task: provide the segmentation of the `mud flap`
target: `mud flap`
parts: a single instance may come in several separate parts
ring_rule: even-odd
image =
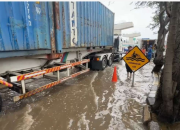
[[[102,61],[92,61],[91,65],[92,63],[92,70],[103,70],[102,65]]]

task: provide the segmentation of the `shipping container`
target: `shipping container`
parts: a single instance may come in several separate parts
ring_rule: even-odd
[[[36,54],[42,54],[51,53],[50,34],[50,22],[48,10],[48,4],[50,3],[44,2],[39,3],[31,2],[0,2],[0,10],[1,8],[0,15],[0,57],[5,57],[20,56]],[[35,51],[35,50],[39,50],[40,51]]]
[[[99,2],[0,2],[0,58],[4,58],[18,56],[24,56],[56,53],[67,52],[69,48],[80,48],[102,46],[112,46],[113,44],[114,17],[114,14],[107,8]]]
[[[13,91],[17,91],[17,95],[13,95],[13,101],[17,102],[18,101],[43,91],[77,76],[87,72],[91,69],[96,70],[104,70],[107,66],[111,66],[114,60],[120,61],[122,55],[120,52],[114,51],[118,49],[113,46],[114,14],[107,8],[99,2],[0,2],[0,84],[9,88]],[[35,85],[28,85],[29,82],[36,84],[40,80],[44,79],[44,84]],[[2,104],[0,96],[0,111]]]

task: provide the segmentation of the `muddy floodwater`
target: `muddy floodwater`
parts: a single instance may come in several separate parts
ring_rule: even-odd
[[[67,81],[59,85],[33,96],[16,103],[13,103],[11,99],[5,100],[3,102],[3,111],[0,115],[0,130],[142,130],[146,129],[142,123],[142,117],[143,107],[146,103],[146,98],[153,79],[151,72],[153,65],[149,64],[139,70],[135,74],[135,87],[131,87],[131,81],[126,80],[126,71],[124,63],[115,63],[113,66],[109,67],[103,71],[91,71],[75,78]],[[117,83],[111,83],[114,67],[117,66],[118,79]],[[11,92],[7,92],[11,96],[16,93]],[[3,93],[0,91],[1,95]]]

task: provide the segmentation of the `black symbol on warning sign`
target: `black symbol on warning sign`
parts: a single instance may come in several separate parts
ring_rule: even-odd
[[[126,60],[137,61],[145,62],[145,59],[143,59],[139,56],[141,55],[136,54],[135,51],[134,52],[131,56],[132,57],[126,57]]]

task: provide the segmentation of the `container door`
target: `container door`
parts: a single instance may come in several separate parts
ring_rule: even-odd
[[[48,6],[47,2],[0,2],[0,10],[1,8],[0,15],[0,51],[7,51],[22,50],[26,50],[51,49],[50,42],[50,38],[49,19]]]

